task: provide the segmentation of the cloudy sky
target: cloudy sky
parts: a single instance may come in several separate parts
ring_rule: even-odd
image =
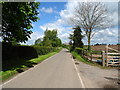
[[[64,43],[68,43],[69,41],[69,39],[68,38],[70,33],[72,33],[73,29],[72,31],[73,26],[68,24],[69,20],[69,18],[73,16],[74,14],[74,7],[76,7],[77,3],[75,0],[74,1],[68,0],[70,1],[64,0],[64,2],[41,2],[40,6],[39,7],[38,12],[41,13],[37,16],[41,19],[36,22],[32,23],[33,27],[33,29],[30,29],[34,32],[31,35],[31,37],[25,44],[31,45],[34,44],[35,40],[44,36],[44,32],[46,29],[47,28],[51,30],[53,29],[57,29],[58,31],[58,36],[62,41]],[[117,44],[118,42],[118,11],[118,3],[113,0],[109,0],[115,2],[105,2],[106,7],[108,8],[109,14],[113,19],[112,23],[114,23],[114,27],[108,28],[103,30],[99,30],[92,39],[91,44],[102,43],[113,44]],[[84,38],[83,40],[84,44],[87,44],[87,40]],[[102,0],[104,1],[106,0]]]

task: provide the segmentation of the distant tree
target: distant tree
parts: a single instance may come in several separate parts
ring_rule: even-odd
[[[42,43],[42,38],[37,38],[39,39],[35,40],[35,45]]]
[[[62,42],[61,41],[57,36],[57,30],[46,30],[44,33],[45,35],[43,39],[43,45],[47,46],[51,46],[56,47],[61,46]]]
[[[57,37],[56,36],[56,40],[55,38],[53,42],[52,40],[52,46],[55,47],[61,46],[62,44],[61,40]]]
[[[72,49],[73,51],[76,47],[83,48],[83,42],[82,41],[83,35],[81,34],[82,32],[79,26],[74,27],[76,28],[72,28],[74,29],[73,38],[73,45]]]
[[[94,45],[101,45],[97,43],[97,44]]]
[[[75,7],[74,17],[71,18],[71,21],[74,22],[75,26],[78,25],[79,25],[81,29],[85,32],[85,36],[87,37],[88,46],[88,50],[90,50],[90,48],[91,40],[94,35],[98,30],[107,28],[111,26],[111,22],[110,24],[111,21],[108,15],[108,13],[107,9],[106,9],[104,4],[100,2],[79,2],[77,7]]]
[[[11,43],[12,41],[17,42],[25,42],[29,39],[27,38],[30,38],[30,34],[33,32],[30,30],[32,27],[32,22],[36,22],[39,18],[36,16],[39,14],[37,10],[39,6],[40,3],[38,2],[2,2],[2,38],[4,42],[8,42]]]

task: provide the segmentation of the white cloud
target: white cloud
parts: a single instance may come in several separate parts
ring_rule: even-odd
[[[61,42],[66,42],[70,40],[68,39],[70,32],[71,34],[72,28],[73,27],[65,26],[64,22],[65,23],[62,19],[58,19],[58,20],[52,23],[48,23],[44,25],[40,26],[40,30],[41,28],[44,32],[46,29],[51,30],[56,29],[58,33],[58,37],[63,41]]]
[[[31,34],[31,38],[25,43],[20,43],[22,44],[29,45],[33,45],[36,39],[41,38],[43,38],[44,35],[43,34],[42,36],[40,32],[34,32]]]
[[[49,7],[51,8],[46,8],[44,7],[40,10],[47,13],[53,13],[53,8]]]
[[[41,28],[44,32],[47,28],[48,29],[50,30],[57,29],[59,35],[60,34],[67,29],[66,28],[66,27],[63,26],[65,22],[61,19],[58,19],[58,20],[52,23],[48,23],[44,25],[40,26],[40,30]]]
[[[40,10],[47,13],[52,13],[53,12],[53,8],[49,7],[51,8],[46,8],[44,7]]]
[[[60,11],[59,13],[60,17],[57,21],[50,23],[48,23],[44,25],[40,26],[40,29],[44,30],[45,32],[46,28],[47,28],[51,30],[53,29],[57,29],[58,31],[58,36],[63,40],[61,41],[66,42],[70,41],[68,39],[69,35],[71,32],[72,30],[73,32],[72,28],[74,25],[75,24],[70,22],[70,18],[73,18],[74,16],[74,9],[77,5],[78,2],[76,1],[71,1],[73,2],[69,2],[66,4],[66,8],[65,9]],[[118,33],[118,29],[110,28],[112,29],[108,29],[102,30],[95,34],[95,35],[91,42],[92,44],[97,43],[117,43],[118,39],[117,41],[118,36],[117,33]],[[118,20],[118,3],[110,2],[111,3],[106,2],[104,1],[106,0],[101,0],[106,3],[105,4],[109,10],[108,10],[109,12],[109,16],[110,14],[112,19],[113,17],[113,21],[111,22],[115,23],[113,24],[117,26]],[[84,43],[87,44],[87,40],[83,40]],[[68,25],[70,27],[65,27]],[[44,7],[43,10],[46,10]],[[78,1],[83,1],[81,0],[80,0]]]
[[[82,2],[119,2],[119,0],[67,0],[71,2],[77,1]]]
[[[91,44],[96,43],[102,43],[113,44],[117,44],[118,42],[118,28],[113,28],[109,29],[111,28],[103,30],[102,30],[96,33],[94,37],[91,42],[93,43]]]
[[[110,30],[106,29],[107,30],[101,30],[101,32],[95,34],[94,38],[92,39],[92,43],[98,43],[96,42],[103,43],[117,43],[118,42],[117,38],[118,40],[118,36],[117,32],[118,34],[118,29],[111,28]],[[75,1],[71,1],[73,2],[68,2],[66,5],[66,9],[62,10],[60,13],[61,18],[65,21],[67,21],[65,22],[69,25],[73,25],[74,27],[74,23],[70,23],[70,18],[73,18],[74,16],[74,9],[77,5],[77,2]],[[118,24],[118,3],[114,1],[115,2],[108,2],[110,3],[106,2],[105,1],[105,0],[102,1],[105,2],[105,6],[106,5],[108,9],[108,13],[113,20],[112,21],[112,22],[114,25],[115,26],[119,25]],[[87,44],[87,40],[83,40],[85,44]]]
[[[67,43],[69,40],[68,36],[69,38],[69,33],[64,33],[60,35],[57,36],[62,40],[63,43]]]

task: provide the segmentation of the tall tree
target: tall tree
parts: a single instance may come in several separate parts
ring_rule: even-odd
[[[72,49],[73,51],[76,47],[83,48],[83,44],[82,39],[83,37],[82,32],[79,26],[74,27],[76,28],[72,28],[74,29],[73,36],[73,44]]]
[[[77,7],[75,9],[74,18],[71,18],[71,20],[76,24],[74,25],[79,25],[81,29],[85,32],[85,36],[87,37],[88,46],[88,50],[90,50],[90,47],[91,39],[98,30],[110,27],[111,25],[110,21],[111,21],[109,17],[108,12],[104,4],[100,2],[83,2],[81,3],[79,2]]]
[[[45,35],[43,39],[43,44],[48,46],[50,45],[51,46],[56,47],[61,46],[61,42],[62,44],[61,40],[57,37],[57,30],[53,30],[55,29],[51,30],[46,30],[44,33]],[[48,44],[49,42],[49,45]]]
[[[13,42],[11,41],[20,42],[24,42],[28,40],[29,37],[30,39],[30,34],[33,32],[30,30],[32,27],[32,22],[36,22],[39,18],[36,16],[39,14],[37,10],[39,6],[40,3],[38,2],[3,2],[2,5],[2,37],[4,42]]]

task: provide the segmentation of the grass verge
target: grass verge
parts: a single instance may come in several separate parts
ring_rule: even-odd
[[[96,66],[102,69],[111,69],[115,68],[116,69],[118,67],[103,67],[99,64],[95,62],[90,61],[87,59],[81,56],[77,53],[73,51],[73,52],[70,53],[78,60],[84,63],[94,66]]]
[[[49,58],[49,57],[54,55],[62,50],[62,48],[60,48],[60,49],[54,52],[49,53],[45,55],[42,55],[37,58],[36,58],[29,60],[29,64],[23,64],[19,69],[19,67],[12,70],[5,71],[1,71],[0,74],[0,81],[4,82],[5,81],[9,79],[17,74],[19,73],[17,72],[21,72],[26,71],[24,70],[31,68],[29,67],[33,67],[34,64],[37,64],[48,58]]]

